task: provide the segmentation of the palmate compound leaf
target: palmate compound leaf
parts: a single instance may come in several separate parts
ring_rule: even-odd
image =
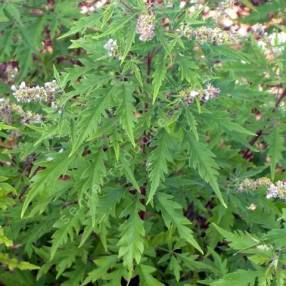
[[[175,201],[173,196],[163,193],[156,193],[156,199],[157,203],[156,204],[157,209],[161,212],[165,224],[169,229],[173,225],[176,229],[178,233],[180,238],[184,240],[190,244],[202,253],[203,252],[200,246],[195,239],[192,231],[189,226],[191,225],[190,221],[184,216],[182,210],[182,206]]]
[[[0,210],[4,210],[15,204],[15,201],[12,195],[17,195],[17,193],[16,189],[6,182],[7,178],[5,177],[0,176]],[[1,238],[1,226],[0,228],[0,240]],[[1,244],[1,240],[0,242]]]
[[[11,247],[13,245],[13,241],[10,240],[4,233],[4,231],[2,227],[0,225],[0,245],[2,245],[2,244],[6,246],[7,247]]]
[[[81,145],[83,143],[96,131],[101,121],[106,109],[110,106],[112,96],[114,96],[114,92],[116,92],[116,88],[111,88],[111,90],[105,94],[96,98],[87,108],[82,111],[82,116],[79,117],[81,118],[78,122],[75,129],[75,136],[71,152],[69,156],[75,153]]]
[[[71,271],[67,272],[64,273],[64,276],[68,279],[60,286],[77,286],[81,285],[81,282],[85,276],[85,272],[86,268],[84,264],[81,264],[77,263],[75,269]]]
[[[9,257],[9,254],[0,252],[0,265],[2,264],[10,270],[13,271],[14,269],[27,270],[32,270],[39,269],[39,267],[38,266],[25,261],[19,261],[18,259]],[[13,245],[13,241],[10,240],[4,233],[4,231],[0,225],[0,245],[4,245],[7,247],[12,247]]]
[[[126,30],[126,36],[124,41],[125,43],[124,51],[122,56],[120,60],[121,60],[121,63],[123,63],[131,49],[133,44],[135,40],[136,32],[135,22],[131,22],[128,30]]]
[[[154,104],[159,94],[160,89],[166,77],[168,68],[166,62],[166,56],[161,56],[156,65],[155,70],[153,74],[153,79],[152,83],[153,87],[153,102]]]
[[[102,285],[109,286],[118,286],[122,285],[122,278],[127,276],[126,275],[126,269],[121,265],[117,263],[118,258],[114,255],[109,255],[111,256],[104,256],[94,260],[94,264],[95,262],[96,266],[94,266],[95,269],[88,273],[88,276],[81,285],[85,285],[91,282],[95,282],[104,280],[104,284]],[[93,284],[96,285],[98,284]]]
[[[133,96],[133,92],[134,88],[133,89],[132,85],[125,84],[122,89],[123,91],[122,98],[122,102],[119,109],[119,115],[121,124],[124,130],[126,131],[127,135],[133,146],[135,146],[134,134],[133,133],[134,125],[136,120],[135,115],[135,108],[133,104],[134,100]]]
[[[219,168],[214,159],[215,156],[207,146],[205,143],[196,140],[191,134],[187,134],[188,142],[189,140],[189,145],[190,163],[196,171],[197,170],[202,179],[209,183],[212,188],[220,201],[223,205],[223,206],[227,207],[224,201],[223,197],[219,188],[217,179],[218,175],[218,168]]]
[[[107,244],[106,240],[107,230],[110,226],[109,220],[111,216],[114,216],[116,206],[120,203],[124,193],[124,190],[119,188],[114,188],[108,187],[110,188],[105,188],[100,192],[92,192],[91,197],[92,195],[91,201],[94,202],[94,206],[92,206],[92,216],[91,221],[95,221],[101,231],[98,234],[102,242],[105,249],[107,250]],[[83,234],[79,247],[82,247],[83,245],[94,230],[94,226],[90,222],[86,227]]]
[[[233,233],[225,230],[213,223],[214,224],[212,224],[219,233],[229,242],[229,246],[233,249],[242,251],[243,250],[248,249],[257,245],[261,242],[255,237],[246,232],[237,232]]]
[[[60,175],[64,174],[67,169],[74,158],[72,157],[68,157],[66,152],[58,154],[56,159],[52,161],[47,165],[46,169],[36,174],[33,179],[33,182],[24,202],[21,214],[21,217],[23,217],[29,205],[35,197],[39,196],[40,193],[47,191],[47,186],[50,193],[51,193],[55,190],[55,186],[58,179]]]
[[[196,140],[199,140],[199,137],[197,128],[198,124],[195,117],[188,108],[185,108],[184,112],[186,120],[187,123],[190,130],[193,134]]]
[[[256,282],[259,275],[259,272],[255,271],[250,271],[241,269],[234,272],[226,274],[224,277],[214,282],[210,283],[211,286],[253,286],[257,285]]]
[[[111,216],[114,214],[116,205],[120,202],[124,194],[124,189],[108,187],[109,188],[104,188],[102,192],[98,194],[98,198],[96,208],[96,219],[97,223],[106,223],[106,222],[109,218]]]
[[[62,276],[62,274],[74,264],[76,260],[77,256],[86,257],[87,255],[87,251],[85,250],[80,249],[77,247],[68,247],[68,249],[66,250],[60,251],[58,252],[56,265],[55,265],[57,273],[56,278],[57,279]]]
[[[171,272],[174,276],[177,282],[179,282],[181,277],[181,273],[183,269],[182,268],[176,256],[172,255],[174,256],[171,256],[170,262],[168,267]]]
[[[140,285],[143,286],[165,286],[161,282],[152,275],[156,270],[157,269],[153,267],[148,265],[141,264],[139,265],[138,266],[138,271],[140,279]]]
[[[98,39],[106,37],[110,35],[115,35],[119,30],[127,28],[123,26],[125,26],[130,24],[135,16],[135,14],[133,14],[133,15],[125,17],[124,21],[120,18],[112,22],[112,24],[108,24],[107,30],[106,28],[104,32],[97,34],[99,35],[93,36],[94,41],[95,40],[99,40]]]
[[[122,277],[127,277],[126,270],[122,265],[117,265],[117,268],[111,272],[109,272],[106,276],[106,280],[107,278],[108,282],[106,281],[104,285],[107,286],[121,286],[122,284]]]
[[[148,198],[147,203],[151,202],[159,186],[161,181],[163,181],[168,170],[167,164],[172,161],[171,153],[169,144],[170,144],[171,139],[168,133],[164,130],[161,130],[158,135],[155,142],[156,147],[151,153],[148,159],[148,163],[150,171],[149,174],[150,182],[151,180],[150,190],[148,194]]]
[[[1,264],[3,265],[9,269],[11,271],[15,270],[13,269],[28,270],[36,270],[40,268],[39,266],[35,265],[25,261],[19,261],[18,259],[14,258],[10,258],[8,254],[0,252],[0,266]]]
[[[132,166],[128,160],[128,159],[123,156],[121,156],[121,159],[122,165],[121,165],[125,175],[128,180],[138,192],[140,189],[139,183],[137,181],[135,177],[134,170],[134,166]]]
[[[73,208],[75,207],[70,207],[70,211],[66,210],[65,215],[61,216],[58,220],[54,225],[54,227],[58,229],[53,233],[52,238],[52,244],[50,252],[51,258],[52,259],[53,259],[59,247],[63,246],[66,242],[67,243],[70,238],[71,242],[75,236],[78,235],[79,231],[80,231],[81,221],[84,217],[83,209],[78,208],[78,209]]]
[[[128,215],[128,219],[120,226],[120,239],[118,243],[119,248],[119,252],[118,257],[123,259],[123,265],[128,269],[130,279],[134,268],[134,261],[139,265],[141,258],[144,251],[144,235],[145,237],[144,221],[139,217],[139,212],[145,210],[144,206],[141,204],[139,200],[136,200],[128,209],[126,214]]]
[[[97,154],[93,163],[92,164],[90,171],[91,171],[90,178],[90,186],[91,190],[98,190],[99,187],[103,185],[103,181],[107,174],[107,170],[106,169],[105,164],[107,160],[107,156],[105,152],[103,151],[102,151]]]
[[[102,151],[97,154],[95,159],[93,163],[90,167],[90,192],[88,202],[89,207],[92,221],[92,227],[94,227],[96,223],[96,214],[97,210],[96,208],[98,197],[98,192],[100,191],[101,187],[103,184],[103,180],[107,174],[106,168],[105,166],[105,162],[107,159],[107,157],[104,151]]]
[[[104,256],[94,260],[95,265],[96,263],[95,269],[88,273],[88,276],[84,281],[82,285],[86,285],[91,282],[96,282],[101,279],[102,279],[107,275],[108,271],[109,270],[116,265],[117,257],[116,255],[110,255],[108,256]]]
[[[267,138],[267,142],[269,147],[268,151],[268,155],[271,159],[270,168],[272,181],[275,177],[275,172],[276,166],[279,161],[283,159],[283,151],[285,150],[284,143],[284,137],[278,127],[274,127],[272,132],[271,133]]]

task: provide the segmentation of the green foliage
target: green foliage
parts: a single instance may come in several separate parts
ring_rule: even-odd
[[[16,270],[14,269],[25,270],[32,270],[39,269],[39,267],[38,266],[31,263],[13,258],[10,257],[9,253],[4,252],[6,253],[1,252],[1,246],[3,245],[8,249],[13,247],[14,246],[13,241],[8,238],[4,233],[4,229],[0,226],[0,264],[5,267],[11,271]],[[2,208],[4,207],[6,208],[12,204],[10,203],[15,201],[12,199],[8,200],[8,196],[10,192],[15,194],[16,190],[10,185],[7,183],[1,183],[2,197],[1,202],[2,200]],[[5,178],[1,178],[1,180],[5,180]]]
[[[139,216],[139,211],[143,211],[146,209],[141,206],[139,202],[135,202],[128,206],[127,210],[124,210],[121,216],[125,216],[128,215],[128,219],[125,223],[121,225],[120,230],[121,231],[120,238],[118,242],[119,250],[118,257],[123,259],[123,264],[131,273],[133,269],[133,260],[139,265],[144,249],[144,237],[145,233],[143,220]]]
[[[279,128],[274,128],[274,129],[268,137],[268,142],[267,142],[269,146],[268,155],[270,156],[271,160],[270,168],[271,172],[271,178],[274,179],[275,177],[275,172],[278,161],[279,162],[283,159],[284,143],[284,138],[282,134],[280,132],[279,134],[280,130]]]
[[[189,142],[190,162],[192,165],[198,172],[201,177],[212,186],[213,189],[224,206],[226,206],[221,194],[218,184],[217,180],[218,172],[218,167],[214,159],[214,155],[208,148],[205,144],[199,142],[193,137],[190,134],[188,137]]]
[[[266,24],[267,34],[261,35],[261,26],[249,26],[249,36],[231,35],[232,28],[223,30],[221,17],[231,13],[227,8],[231,1],[204,1],[213,9],[219,9],[219,18],[214,17],[194,1],[188,1],[185,7],[178,1],[152,1],[134,0],[102,1],[0,0],[0,231],[0,284],[7,286],[78,286],[82,285],[109,286],[133,285],[152,286],[187,286],[202,285],[225,286],[283,286],[286,282],[286,250],[285,120],[286,72],[285,24],[285,1],[240,1],[234,9],[241,9],[236,25],[262,23]],[[45,91],[54,78],[56,87],[44,101],[39,93],[33,94],[33,90]],[[31,95],[30,100],[22,101],[17,93],[23,96]],[[37,115],[37,120],[28,120]]]
[[[229,285],[240,286],[248,285],[246,286],[252,286],[256,285],[257,272],[253,271],[238,270],[238,271],[225,275],[225,277],[211,284],[211,285],[216,286],[225,286]]]
[[[150,180],[151,182],[150,191],[148,195],[148,202],[149,202],[153,199],[154,195],[165,175],[168,171],[167,163],[172,160],[171,159],[171,151],[169,150],[169,146],[168,146],[171,140],[170,137],[167,132],[163,130],[159,135],[158,133],[158,139],[155,141],[157,146],[156,147],[151,153],[149,158],[150,170]]]
[[[169,195],[161,193],[157,195],[158,203],[158,208],[162,214],[163,219],[165,224],[169,229],[173,225],[177,230],[180,238],[183,239],[192,245],[201,252],[203,252],[201,248],[198,244],[194,238],[191,230],[188,226],[190,225],[190,222],[184,217],[182,213],[182,209],[181,205],[173,201],[173,197]]]
[[[247,233],[232,233],[225,230],[221,228],[214,224],[215,227],[223,237],[225,237],[230,243],[229,245],[232,249],[237,250],[241,250],[250,248],[258,244],[259,242],[259,240],[258,240],[249,234]]]

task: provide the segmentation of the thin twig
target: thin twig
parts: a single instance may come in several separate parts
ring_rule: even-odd
[[[148,52],[147,59],[147,82],[150,83],[151,77],[151,72],[152,64],[153,54],[151,51],[149,54]]]
[[[279,106],[282,101],[286,96],[286,88],[285,88],[282,93],[277,99],[275,105],[275,109],[272,111],[276,111],[276,110]]]
[[[286,88],[285,88],[280,96],[277,98],[274,109],[273,108],[272,112],[275,112],[278,108],[281,103],[286,96]],[[252,140],[248,143],[252,146],[258,141],[263,134],[263,130],[259,130],[255,133],[257,134],[251,139]],[[250,148],[247,148],[242,154],[243,158],[245,159],[249,159],[250,155],[251,155],[250,152],[251,151]]]

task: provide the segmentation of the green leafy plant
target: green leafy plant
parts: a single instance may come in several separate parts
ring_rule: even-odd
[[[0,282],[8,286],[23,281],[22,285],[143,285],[212,285],[217,286],[284,285],[286,280],[285,263],[285,200],[286,196],[285,169],[285,57],[285,2],[276,0],[259,6],[253,1],[238,1],[234,7],[250,14],[240,20],[245,24],[256,24],[244,39],[237,31],[222,28],[219,16],[211,18],[205,4],[174,1],[117,1],[25,1],[5,1],[0,9],[0,32],[6,40],[0,40],[3,53],[0,58],[5,64],[5,73],[10,60],[14,60],[19,71],[12,79],[4,78],[0,106],[1,124],[0,191],[0,241],[7,249],[0,251]],[[211,11],[219,15],[234,5],[227,1],[218,6],[215,2],[209,3]],[[257,21],[269,24],[263,34]],[[43,39],[52,43],[41,48]]]

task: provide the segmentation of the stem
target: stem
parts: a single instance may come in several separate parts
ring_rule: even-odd
[[[143,197],[141,200],[141,202],[144,206],[146,202],[145,197],[146,199],[146,190],[145,186],[143,186],[140,188],[140,192]],[[142,220],[145,220],[146,216],[146,211],[141,211],[140,210],[139,215]]]
[[[248,143],[252,146],[256,143],[261,136],[262,136],[263,132],[262,130],[258,130],[256,133],[255,137],[253,137],[251,141]],[[248,159],[251,157],[251,153],[250,148],[247,148],[243,153],[243,158],[247,160]]]
[[[147,56],[146,62],[147,64],[147,83],[151,83],[151,74],[152,68],[153,52],[149,52]],[[143,186],[140,188],[140,192],[143,198],[142,199],[141,201],[144,205],[145,203],[146,199],[146,188],[147,187]],[[146,212],[145,211],[141,211],[139,214],[140,218],[143,220],[145,220],[146,216]],[[147,0],[147,4],[148,8],[151,8],[154,2],[154,0]],[[148,103],[146,103],[144,107],[144,108],[147,112],[148,108]],[[143,154],[145,149],[143,144]]]
[[[273,111],[275,111],[279,106],[282,101],[286,96],[286,88],[285,88],[282,93],[277,99],[276,101],[275,108]]]
[[[152,62],[155,55],[156,54],[161,50],[159,49],[154,49],[153,51],[148,53],[146,61],[147,65],[147,83],[150,83],[151,81],[152,66]]]
[[[147,82],[150,83],[151,79],[151,71],[152,63],[153,55],[150,51],[150,53],[148,53],[147,58]]]
[[[286,96],[286,88],[285,88],[282,93],[277,99],[275,104],[275,108],[271,111],[274,112],[278,109],[278,108],[281,103]],[[251,139],[252,140],[248,143],[252,146],[256,143],[263,134],[263,130],[259,130],[255,133],[257,134]],[[247,148],[243,153],[242,151],[242,155],[244,159],[249,159],[251,157],[251,153],[250,148]]]

